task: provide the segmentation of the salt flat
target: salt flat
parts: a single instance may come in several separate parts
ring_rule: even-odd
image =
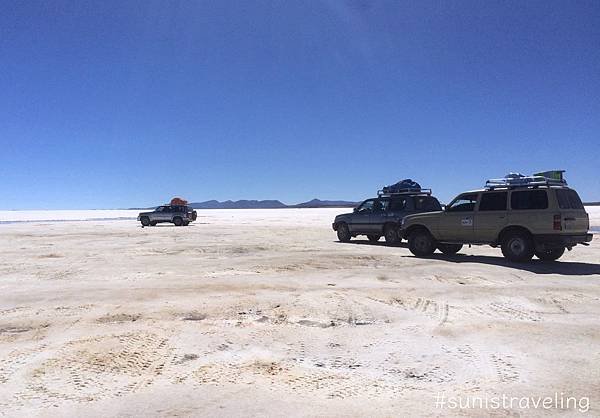
[[[358,239],[348,244],[338,243],[329,224],[340,209],[200,210],[198,221],[188,227],[161,226],[143,229],[133,220],[10,223],[0,226],[0,414],[8,416],[189,416],[196,415],[351,416],[520,415],[533,416],[577,411],[449,409],[435,407],[436,394],[471,396],[553,396],[556,392],[589,399],[589,414],[600,416],[600,241],[597,237],[589,247],[577,247],[556,263],[510,264],[503,259],[499,250],[486,247],[465,248],[457,257],[414,258],[405,246],[391,247]],[[592,210],[592,225],[600,225],[600,211]]]

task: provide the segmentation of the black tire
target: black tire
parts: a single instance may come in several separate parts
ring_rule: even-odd
[[[183,219],[180,217],[175,217],[173,220],[174,225],[177,226],[182,226],[183,224]]]
[[[443,254],[448,255],[455,255],[455,254],[462,249],[463,245],[461,244],[438,244],[438,248]]]
[[[150,221],[149,217],[145,216],[141,217],[140,221],[143,227],[144,226],[148,226],[150,225]]]
[[[368,240],[371,242],[377,242],[382,237],[379,235],[367,235]]]
[[[509,232],[504,238],[501,245],[502,252],[505,258],[511,261],[518,262],[527,262],[534,256],[534,244],[530,235],[523,231],[515,231],[513,232]]]
[[[536,249],[535,254],[540,260],[547,261],[554,261],[558,259],[563,255],[565,251],[564,247],[560,248],[541,250],[537,250]]]
[[[433,254],[436,248],[436,243],[434,238],[428,231],[424,230],[419,230],[410,234],[408,241],[409,249],[415,256],[420,257],[425,257],[429,256]]]
[[[150,226],[156,226],[158,222],[156,221],[151,221],[150,224]]]
[[[191,223],[188,221],[184,221],[183,224],[183,226],[187,226]]]
[[[352,237],[348,227],[346,223],[342,223],[338,225],[337,230],[337,236],[340,242],[348,242],[350,241]]]
[[[398,234],[398,229],[393,225],[386,225],[384,228],[384,235],[386,243],[391,244],[391,245],[398,244],[401,240]]]

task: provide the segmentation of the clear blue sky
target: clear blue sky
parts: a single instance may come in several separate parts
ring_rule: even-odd
[[[318,198],[359,200],[370,196],[381,186],[409,176],[432,188],[444,202],[462,190],[481,187],[485,179],[514,171],[526,172],[562,167],[585,200],[600,200],[600,1],[588,1],[258,1],[1,1],[0,23],[0,209],[35,208],[105,208],[155,205],[178,194],[194,201],[213,199],[280,199],[288,204]]]

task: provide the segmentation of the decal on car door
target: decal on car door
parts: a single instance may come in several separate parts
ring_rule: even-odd
[[[472,217],[461,218],[461,226],[471,226],[473,225],[473,221]]]

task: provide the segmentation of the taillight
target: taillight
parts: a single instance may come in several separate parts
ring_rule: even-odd
[[[556,230],[561,231],[562,229],[561,219],[561,215],[559,213],[558,215],[554,215],[553,220],[553,229]]]

